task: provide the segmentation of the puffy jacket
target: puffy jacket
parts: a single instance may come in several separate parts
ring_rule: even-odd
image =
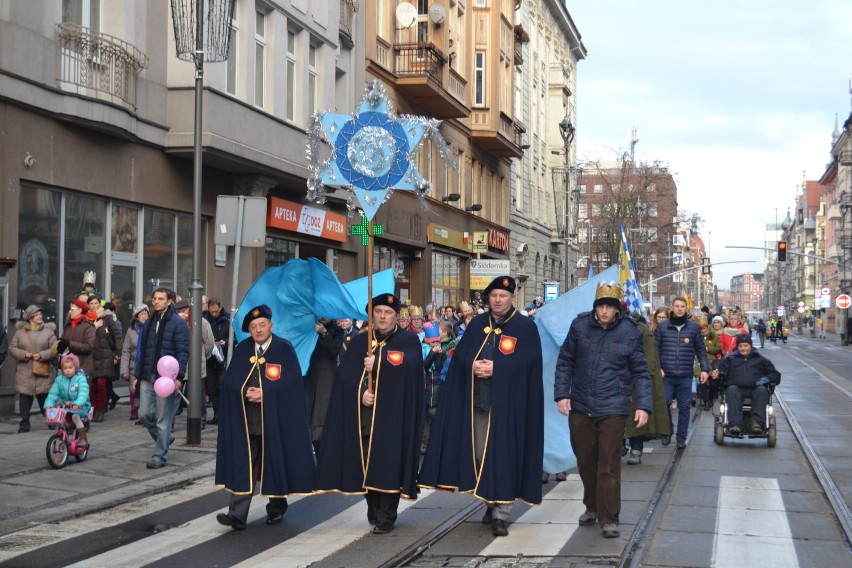
[[[567,336],[560,350],[556,366],[554,400],[570,399],[572,411],[583,413],[591,417],[632,414],[634,407],[633,396],[635,391],[635,408],[652,413],[651,383],[648,364],[644,352],[642,334],[636,323],[619,311],[614,323],[605,328],[600,325],[591,311],[579,314],[572,323]]]
[[[764,377],[768,378],[770,384],[774,386],[780,384],[781,376],[772,363],[756,351],[752,351],[745,359],[738,351],[720,361],[717,366],[721,380],[727,385],[735,385],[742,388],[754,388],[757,381]]]
[[[78,357],[82,369],[89,378],[94,377],[93,372],[93,357],[92,353],[94,349],[96,336],[96,330],[93,324],[87,320],[85,316],[81,316],[77,321],[75,326],[70,319],[65,325],[61,339],[67,342],[67,348],[70,353],[74,354]]]
[[[112,311],[104,309],[98,315],[98,320],[102,322],[101,327],[96,326],[95,343],[92,353],[93,371],[92,377],[106,377],[111,380],[115,378],[115,370],[114,357],[121,354],[121,334],[116,323],[115,317]]]
[[[79,369],[76,374],[69,378],[61,372],[58,374],[51,387],[45,402],[45,408],[48,408],[63,404],[67,402],[76,407],[72,412],[86,418],[90,407],[89,390],[87,377],[83,371]]]
[[[43,323],[34,329],[30,324],[19,321],[16,325],[16,331],[9,347],[9,353],[16,363],[15,382],[17,393],[31,396],[48,393],[54,379],[53,373],[56,368],[53,358],[53,348],[57,341],[55,333],[56,325],[52,323]],[[33,374],[33,360],[25,358],[28,352],[38,352],[43,360],[50,362],[51,370],[48,377],[38,377]]]
[[[680,378],[693,377],[693,366],[696,356],[702,372],[709,372],[709,367],[706,349],[703,336],[697,323],[688,318],[680,330],[669,320],[661,321],[654,331],[654,336],[660,358],[661,367],[666,377]]]
[[[184,380],[189,354],[189,331],[186,322],[179,317],[172,306],[168,306],[163,314],[154,312],[143,327],[139,340],[139,356],[136,364],[137,378],[153,382],[158,378],[157,363],[162,356],[169,355],[175,357],[179,364],[178,379]],[[157,324],[159,320],[159,330]]]
[[[138,320],[134,319],[130,323],[122,346],[120,368],[120,375],[122,379],[127,380],[135,376],[135,369],[139,334],[143,325]]]

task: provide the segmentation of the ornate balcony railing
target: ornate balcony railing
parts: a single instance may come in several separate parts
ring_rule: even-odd
[[[61,89],[75,91],[82,94],[115,102],[122,102],[136,109],[136,93],[137,75],[148,66],[148,59],[146,55],[133,46],[118,38],[82,27],[72,23],[64,22],[56,25],[56,35],[58,50],[59,73],[58,82]]]
[[[446,63],[446,57],[435,45],[429,42],[408,43],[399,43],[393,45],[396,53],[396,68],[395,72],[397,76],[426,75],[437,83],[442,85],[442,74],[443,68]]]
[[[340,0],[339,35],[342,41],[350,48],[354,47],[353,32],[353,25],[354,15],[357,11],[358,5],[356,0]]]

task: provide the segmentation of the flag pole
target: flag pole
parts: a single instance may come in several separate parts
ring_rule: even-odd
[[[368,337],[367,354],[368,358],[372,354],[374,338],[373,335],[373,316],[372,312],[373,286],[373,252],[374,248],[373,235],[373,224],[371,220],[368,225],[368,242],[367,253],[368,257],[367,262],[368,304],[367,306],[368,314],[368,318],[367,322],[368,328]],[[368,373],[368,391],[373,394],[373,374],[371,370]]]

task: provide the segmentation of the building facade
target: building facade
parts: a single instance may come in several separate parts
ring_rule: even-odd
[[[186,297],[192,271],[193,158],[195,64],[177,59],[169,2],[76,0],[22,2],[0,0],[0,130],[0,166],[4,187],[4,214],[0,220],[0,254],[7,269],[0,283],[7,326],[30,303],[41,306],[47,318],[62,325],[69,300],[82,288],[84,271],[95,272],[97,289],[126,310],[148,298],[155,287],[165,286]],[[346,209],[342,201],[319,205],[304,203],[305,185],[309,174],[305,132],[316,109],[354,108],[365,83],[363,42],[355,5],[347,0],[274,2],[237,0],[230,21],[230,50],[226,62],[204,65],[202,100],[202,243],[200,275],[206,293],[221,298],[227,306],[232,295],[233,248],[213,246],[217,195],[265,196],[292,215],[327,217],[331,228],[318,233],[293,224],[270,222],[264,243],[242,253],[238,281],[239,298],[265,267],[315,255],[333,265],[343,281],[361,275],[360,246],[346,235]],[[6,365],[0,381],[0,412],[7,412],[14,401],[14,368]]]
[[[730,301],[733,306],[738,306],[741,311],[761,311],[763,286],[762,288],[763,274],[747,273],[731,277],[730,292]]]

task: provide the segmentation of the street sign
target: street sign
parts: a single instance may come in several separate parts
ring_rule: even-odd
[[[826,287],[822,289],[821,294],[825,296],[826,295],[830,295],[831,293],[831,289],[827,287]]]
[[[844,309],[849,308],[852,303],[852,297],[846,294],[840,294],[836,299],[836,304],[838,308]]]
[[[800,305],[797,309],[798,313],[805,313],[806,310],[805,307],[801,306]]]

